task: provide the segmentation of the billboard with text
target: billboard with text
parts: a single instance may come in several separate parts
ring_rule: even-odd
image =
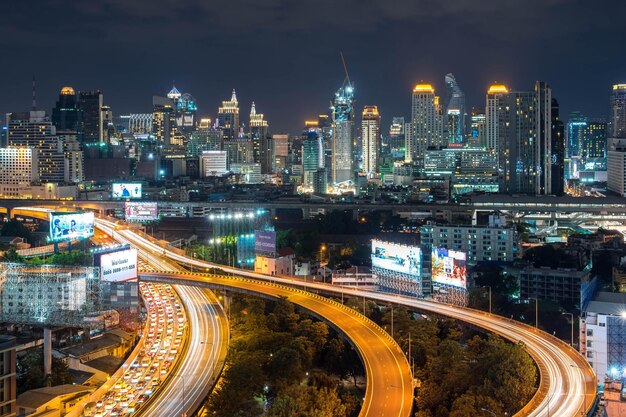
[[[152,221],[158,219],[158,207],[156,202],[125,202],[125,219],[128,221]]]
[[[257,230],[254,234],[254,246],[256,254],[274,254],[276,251],[276,232],[272,231],[261,231]]]
[[[125,199],[140,199],[142,196],[142,183],[112,183],[112,198]]]
[[[101,254],[99,262],[100,266],[100,274],[101,280],[109,282],[122,282],[136,279],[138,275],[137,266],[137,250],[133,248]]]

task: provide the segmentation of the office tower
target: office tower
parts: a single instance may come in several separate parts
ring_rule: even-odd
[[[405,122],[404,117],[393,117],[392,120],[389,131],[389,145],[393,153],[394,152],[399,152],[404,150],[405,142]]]
[[[321,137],[316,129],[310,129],[302,143],[302,156],[303,178],[303,185],[305,190],[317,193],[326,193],[325,185],[326,179],[324,149],[323,142]]]
[[[84,155],[79,142],[76,132],[68,131],[57,131],[57,135],[61,143],[61,149],[66,161],[65,168],[65,182],[74,184],[82,182],[84,179]]]
[[[487,137],[486,116],[484,112],[479,110],[473,109],[471,115],[470,131],[469,135],[468,140],[471,146],[483,147],[487,148]]]
[[[493,149],[499,154],[499,144],[501,140],[500,135],[500,127],[503,123],[503,116],[506,112],[504,100],[508,93],[507,87],[501,84],[494,84],[489,89],[486,96],[486,110],[485,114],[486,124],[486,144],[487,148]]]
[[[199,124],[195,131],[193,131],[187,145],[188,150],[187,155],[191,157],[198,157],[203,151],[218,150],[222,150],[222,130],[212,127],[210,119],[201,119]]]
[[[333,132],[332,139],[332,182],[334,186],[354,180],[354,142],[355,138],[354,119],[354,89],[351,83],[348,82],[338,89],[335,95],[332,107],[331,106],[333,123],[332,128]]]
[[[453,74],[447,74],[445,77],[446,91],[446,99],[445,103],[446,109],[446,121],[444,125],[445,135],[448,143],[462,143],[465,136],[465,96],[458,84]]]
[[[600,158],[606,158],[607,138],[607,126],[605,122],[599,121],[589,121],[586,125],[584,133],[583,140],[580,152],[584,163],[590,162],[589,159]]]
[[[611,111],[611,137],[616,138],[622,138],[626,137],[626,84],[617,84],[613,85],[610,103]]]
[[[274,173],[278,173],[284,171],[287,166],[287,164],[289,153],[289,134],[273,134],[271,139],[272,147],[272,159],[273,163],[272,170]]]
[[[32,148],[0,148],[0,184],[29,185],[33,182],[38,181],[39,177],[38,166],[37,151]]]
[[[74,89],[71,87],[63,87],[55,106],[52,111],[51,120],[57,130],[78,132],[81,121],[81,112],[78,106],[78,101]]]
[[[203,151],[200,155],[200,173],[201,177],[221,176],[228,173],[228,157],[226,151]]]
[[[233,89],[231,100],[222,102],[222,106],[218,108],[217,125],[223,132],[223,139],[229,141],[235,138],[239,135],[239,108],[235,90]]]
[[[103,141],[103,126],[102,115],[103,97],[101,91],[80,91],[78,95],[78,108],[80,109],[81,117],[78,131],[80,143],[89,144],[99,143]]]
[[[110,143],[115,134],[115,125],[113,119],[113,113],[110,106],[103,105],[101,108],[102,133],[102,142]]]
[[[230,139],[223,138],[223,150],[227,152],[228,156],[228,165],[232,172],[237,173],[239,168],[243,165],[249,165],[254,163],[253,156],[253,146],[252,141],[248,138],[244,136]]]
[[[626,198],[626,138],[611,138],[609,141],[609,145],[607,153],[607,186],[608,190],[621,196]]]
[[[127,128],[128,133],[135,134],[147,134],[152,133],[153,123],[153,113],[132,113],[128,115],[121,116],[122,120],[127,120],[126,130]]]
[[[60,141],[56,133],[56,129],[47,116],[44,111],[33,110],[29,112],[15,113],[9,113],[7,116],[8,138],[8,147],[31,148],[36,150],[38,163],[38,176],[40,181],[60,183],[64,181],[65,177],[65,160],[63,155]]]
[[[570,115],[567,126],[567,154],[569,157],[580,156],[580,150],[584,141],[584,137],[587,124],[587,117],[579,112],[572,112]]]
[[[167,97],[153,96],[152,132],[155,136],[157,142],[161,147],[181,146],[185,146],[185,136],[177,129],[176,118],[175,103],[172,98]]]
[[[272,158],[271,153],[271,139],[268,134],[268,122],[264,118],[264,114],[256,112],[255,103],[252,101],[249,126],[249,133],[253,146],[253,162],[261,165],[261,174],[267,174],[271,173]]]
[[[196,128],[197,122],[196,120],[197,116],[197,107],[195,98],[190,93],[183,93],[178,99],[174,100],[176,111],[175,110],[176,125],[178,129],[185,137],[189,137]]]
[[[537,81],[535,85],[535,115],[536,125],[535,132],[536,134],[534,143],[535,147],[534,157],[535,163],[535,185],[534,189],[536,194],[545,195],[552,194],[552,178],[551,159],[553,155],[551,150],[552,140],[552,118],[553,105],[551,89],[546,82]],[[558,102],[556,105],[556,120],[558,123]],[[562,165],[562,155],[559,160],[554,163]],[[532,140],[529,140],[529,145],[533,146]]]
[[[380,117],[377,106],[365,106],[362,115],[362,127],[361,131],[362,141],[362,153],[363,171],[369,179],[370,178],[374,177],[378,171],[380,142]]]
[[[559,117],[559,105],[557,99],[551,98],[551,138],[550,153],[551,151],[550,161],[548,161],[548,167],[551,171],[551,183],[550,194],[561,196],[564,194],[565,171],[565,139],[564,124]]]
[[[444,145],[443,140],[443,136],[442,115],[439,97],[435,95],[435,91],[432,85],[420,83],[414,87],[412,98],[412,108],[411,133],[406,151],[405,159],[409,162],[418,162],[423,159],[424,151],[430,147],[439,147]]]

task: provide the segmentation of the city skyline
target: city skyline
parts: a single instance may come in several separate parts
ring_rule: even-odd
[[[245,108],[254,99],[264,110],[273,132],[297,133],[304,120],[326,111],[329,102],[344,76],[338,52],[343,50],[355,88],[356,106],[377,104],[385,126],[395,116],[410,116],[410,89],[421,80],[433,84],[437,92],[444,92],[444,74],[453,73],[467,98],[467,110],[483,105],[485,90],[496,80],[515,90],[525,90],[537,80],[548,81],[559,98],[563,117],[576,109],[593,117],[608,116],[607,92],[613,84],[623,81],[626,59],[616,54],[623,31],[616,20],[625,6],[616,1],[600,10],[574,1],[537,2],[491,6],[460,1],[435,8],[399,2],[392,5],[360,5],[351,1],[338,2],[334,9],[303,2],[288,7],[257,4],[241,7],[236,3],[221,7],[192,2],[180,6],[164,0],[149,5],[138,2],[123,8],[113,0],[98,6],[75,5],[68,2],[41,2],[36,9],[13,4],[1,18],[5,53],[13,64],[2,69],[4,94],[0,99],[1,112],[27,110],[30,106],[30,75],[37,76],[40,108],[51,108],[60,88],[68,84],[78,90],[100,89],[116,114],[150,111],[150,96],[165,94],[174,79],[181,90],[197,97],[200,114],[214,118],[219,102],[229,97],[235,87]],[[176,50],[176,60],[161,61],[162,48]],[[214,65],[216,57],[234,65]],[[220,36],[228,28],[234,31],[231,36]],[[572,65],[572,56],[578,60],[586,65]],[[45,34],[52,31],[57,35],[54,40]],[[101,59],[92,59],[96,50]],[[263,62],[263,66],[246,63]]]

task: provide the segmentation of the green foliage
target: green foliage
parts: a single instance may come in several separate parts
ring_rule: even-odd
[[[32,242],[32,234],[30,230],[19,221],[15,219],[11,219],[2,226],[2,229],[0,229],[0,235],[5,236],[15,236],[24,238],[28,242]]]
[[[23,263],[25,259],[25,258],[18,254],[15,248],[11,247],[11,248],[4,252],[1,258],[2,262],[10,262]]]
[[[73,381],[73,376],[69,371],[68,366],[60,359],[52,357],[52,372],[47,379],[43,372],[43,351],[40,349],[34,349],[29,351],[26,355],[19,360],[17,364],[17,377],[18,395],[26,391],[46,386],[48,382],[53,386],[64,384],[71,384]]]
[[[265,416],[357,417],[360,407],[358,397],[340,386],[338,376],[350,375],[362,375],[363,371],[357,355],[323,323],[301,315],[287,299],[279,299],[273,302],[267,302],[262,299],[242,296],[233,298],[231,305],[232,338],[227,359],[226,369],[219,387],[208,399],[209,415],[221,417],[242,416],[258,416],[263,414],[263,404],[270,404]],[[327,372],[317,371],[323,367]]]

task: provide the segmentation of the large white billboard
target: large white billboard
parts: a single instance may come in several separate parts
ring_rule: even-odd
[[[125,219],[128,221],[152,221],[158,219],[158,207],[156,202],[125,202]]]
[[[432,282],[466,289],[467,285],[466,253],[442,248],[438,248],[432,247]]]
[[[54,212],[50,214],[50,231],[49,229],[50,239],[54,242],[69,241],[79,239],[85,239],[94,236],[94,212]]]
[[[112,183],[112,197],[122,199],[140,199],[142,196],[142,183]]]
[[[101,280],[111,282],[122,282],[136,279],[138,275],[137,268],[137,250],[133,248],[104,254],[100,255],[100,274]]]
[[[419,276],[421,272],[421,251],[419,247],[402,245],[394,243],[376,240],[372,240],[372,249],[371,256],[372,266],[410,275]]]

